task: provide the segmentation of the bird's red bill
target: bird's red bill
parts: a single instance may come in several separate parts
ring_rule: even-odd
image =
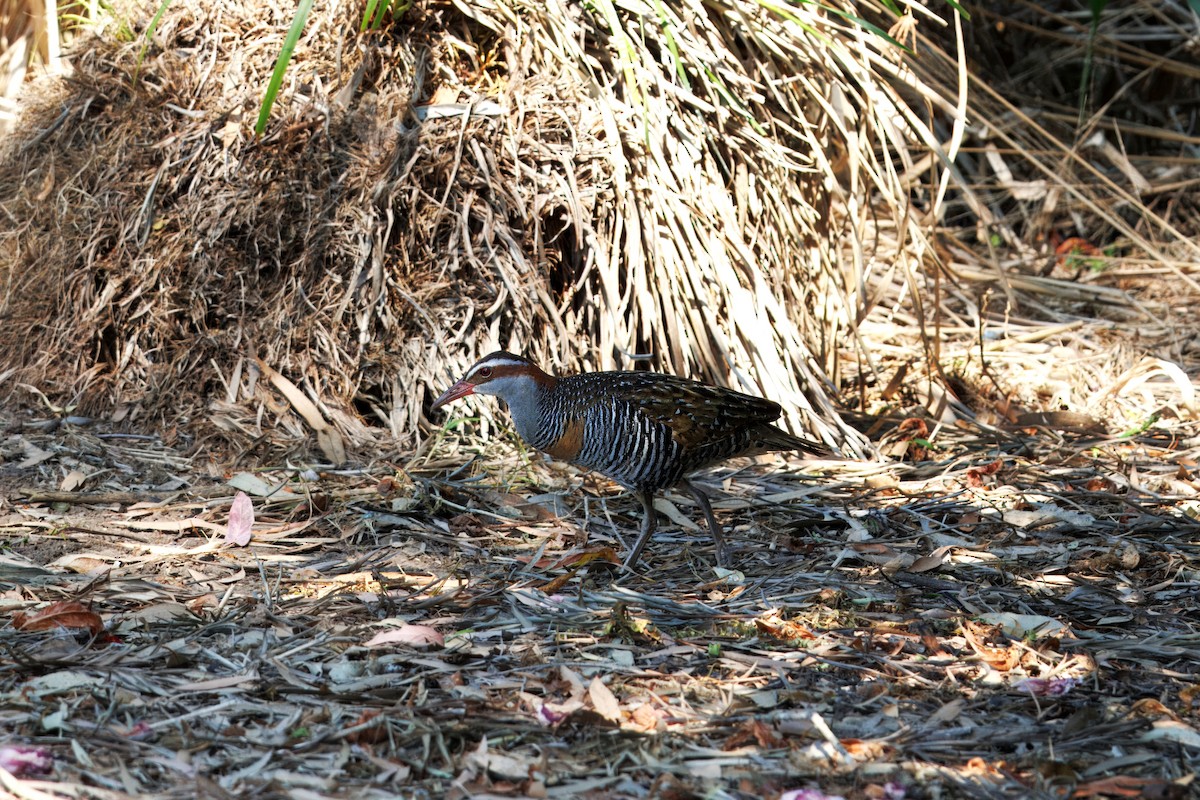
[[[436,410],[444,405],[456,400],[474,393],[475,385],[464,380],[460,380],[440,395],[431,406],[431,410]]]

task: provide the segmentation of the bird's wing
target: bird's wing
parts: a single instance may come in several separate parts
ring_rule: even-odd
[[[781,407],[772,401],[675,377],[656,374],[652,380],[632,380],[617,387],[615,392],[617,399],[630,403],[637,414],[667,427],[678,444],[687,448],[732,437],[749,428],[773,421],[780,416]]]

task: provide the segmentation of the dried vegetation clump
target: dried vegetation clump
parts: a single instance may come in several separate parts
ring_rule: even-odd
[[[1095,23],[1084,5],[1008,3],[980,5],[961,34],[962,59],[940,53],[941,36],[920,43],[928,49],[908,63],[928,84],[943,84],[958,62],[970,73],[969,93],[959,99],[968,125],[940,127],[956,160],[946,184],[937,235],[939,269],[918,282],[900,269],[875,288],[883,299],[857,330],[876,363],[893,365],[876,373],[884,399],[904,397],[900,387],[911,386],[908,398],[934,410],[944,423],[971,419],[984,424],[1021,425],[1058,416],[1049,427],[1089,426],[1117,434],[1161,419],[1189,421],[1196,419],[1195,377],[1200,368],[1200,344],[1191,321],[1200,292],[1200,210],[1193,199],[1198,174],[1196,120],[1180,112],[1200,102],[1195,61],[1195,19],[1184,3],[1133,3],[1105,10]],[[928,358],[915,364],[911,353],[921,343]]]
[[[839,419],[833,408],[928,410],[938,419],[1018,424],[1030,413],[1071,410],[1099,424],[1138,425],[1159,408],[1191,414],[1195,341],[1186,322],[1197,291],[1194,139],[1178,109],[1195,101],[1184,6],[1140,4],[1103,16],[1091,46],[1086,15],[1022,6],[981,9],[968,25],[916,6],[890,31],[910,52],[814,6],[783,15],[737,2],[657,8],[655,26],[608,6],[503,3],[418,5],[383,32],[358,35],[349,12],[317,8],[305,31],[266,136],[248,135],[291,8],[171,4],[143,57],[144,10],[124,6],[72,46],[72,75],[34,81],[0,167],[4,209],[14,223],[0,237],[5,275],[3,362],[11,377],[65,405],[250,441],[312,435],[347,439],[352,449],[378,441],[379,424],[404,443],[417,434],[430,389],[492,347],[524,350],[557,369],[629,366],[644,352],[654,367],[741,386],[780,399],[792,422],[859,454],[864,440]]]
[[[556,367],[629,365],[628,354],[651,351],[659,368],[758,385],[784,400],[795,419],[833,435],[837,422],[821,379],[835,351],[826,344],[810,357],[805,341],[831,340],[853,313],[821,311],[820,287],[837,277],[835,193],[822,152],[845,150],[846,120],[832,124],[821,98],[825,86],[874,80],[861,61],[885,45],[838,18],[805,11],[802,26],[759,9],[748,28],[737,3],[672,10],[647,37],[688,36],[633,45],[627,16],[604,18],[575,4],[419,4],[383,33],[355,36],[353,20],[318,8],[307,25],[268,134],[257,141],[247,134],[291,9],[178,3],[168,9],[143,60],[141,39],[117,34],[145,28],[144,11],[125,6],[100,33],[76,41],[69,79],[40,81],[0,164],[5,208],[16,223],[1,242],[6,280],[4,362],[22,382],[92,412],[116,408],[119,419],[208,422],[243,441],[264,432],[301,434],[300,415],[265,386],[264,364],[302,388],[327,422],[356,444],[373,439],[367,424],[383,422],[402,440],[416,433],[427,386],[497,344],[528,351]]]
[[[5,238],[5,363],[17,369],[16,377],[92,412],[116,406],[119,417],[165,423],[210,420],[242,441],[278,426],[280,435],[304,433],[291,407],[257,382],[268,368],[286,373],[320,405],[320,416],[359,442],[368,434],[362,420],[380,416],[401,436],[414,434],[425,380],[472,327],[477,308],[497,323],[533,325],[526,296],[543,232],[535,217],[564,218],[563,191],[579,175],[602,175],[592,137],[581,122],[579,88],[556,75],[539,77],[517,95],[527,107],[500,106],[487,97],[506,99],[532,65],[516,63],[517,76],[497,61],[500,36],[445,5],[415,10],[388,35],[355,39],[353,19],[317,9],[296,54],[277,120],[262,141],[248,135],[292,8],[177,3],[166,14],[143,61],[140,44],[105,30],[76,44],[72,78],[47,86],[50,96],[33,101],[2,163],[5,206],[19,223]],[[432,113],[459,100],[476,104],[468,117],[459,106],[441,118]],[[123,21],[140,30],[147,20],[138,16]]]
[[[95,35],[74,43],[71,78],[42,80],[3,159],[4,205],[16,223],[1,245],[9,286],[2,311],[10,332],[1,355],[18,379],[65,403],[161,422],[188,421],[245,442],[265,432],[289,438],[328,425],[357,445],[374,440],[367,423],[385,422],[402,441],[415,435],[429,386],[491,347],[521,349],[558,368],[628,366],[643,352],[654,366],[759,390],[782,401],[792,421],[860,453],[863,441],[836,418],[833,397],[847,370],[872,363],[863,338],[840,347],[906,275],[912,290],[936,272],[937,209],[924,226],[908,201],[928,177],[918,168],[927,154],[941,152],[938,123],[913,111],[926,106],[961,115],[947,100],[957,89],[912,72],[907,54],[881,36],[813,5],[784,12],[737,2],[657,6],[654,26],[616,7],[502,3],[417,5],[383,33],[354,35],[354,20],[318,8],[304,32],[269,131],[260,141],[247,135],[291,9],[171,4],[142,58],[145,10],[122,6]],[[917,47],[912,25],[943,28],[946,23],[915,5],[895,36]],[[275,370],[316,405],[301,411],[266,370]],[[886,26],[890,14],[858,9]]]
[[[420,427],[430,390],[495,346],[525,351],[558,369],[648,366],[734,384],[781,400],[791,422],[858,454],[865,443],[834,408],[930,410],[937,419],[1017,424],[1029,413],[1064,410],[1136,426],[1161,405],[1190,414],[1194,339],[1184,325],[1197,291],[1193,138],[1178,110],[1195,101],[1184,6],[1139,4],[1102,17],[1091,45],[1086,14],[1023,5],[982,9],[969,23],[913,5],[902,19],[856,7],[911,50],[814,6],[786,13],[738,2],[656,6],[653,26],[615,7],[501,2],[417,5],[384,31],[358,35],[351,12],[318,8],[308,23],[265,137],[248,135],[291,8],[171,4],[143,57],[144,10],[124,6],[73,45],[70,78],[43,77],[28,89],[22,120],[0,164],[11,227],[0,239],[6,279],[2,359],[11,376],[66,405],[247,441],[312,435],[347,439],[352,451],[387,434],[410,443]],[[1120,391],[1151,384],[1153,410]]]

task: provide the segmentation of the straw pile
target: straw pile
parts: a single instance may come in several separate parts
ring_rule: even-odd
[[[152,6],[120,5],[72,45],[70,78],[44,77],[27,85],[18,128],[0,157],[0,201],[10,222],[0,234],[4,326],[0,362],[11,378],[61,406],[246,442],[267,434],[287,443],[319,431],[356,449],[387,435],[409,444],[419,431],[431,391],[494,346],[523,351],[556,369],[647,366],[760,391],[783,402],[791,424],[861,454],[864,440],[833,412],[838,402],[923,404],[953,419],[974,416],[979,385],[990,386],[975,347],[982,336],[1022,336],[1046,322],[1091,318],[1095,302],[1125,308],[1130,322],[1175,323],[1109,286],[1029,275],[1047,262],[1049,235],[1073,220],[1098,242],[1119,234],[1121,255],[1169,271],[1191,292],[1197,250],[1168,207],[1131,219],[1129,183],[1138,169],[1108,138],[1104,165],[967,72],[967,38],[983,32],[913,4],[902,19],[862,4],[833,4],[886,27],[912,51],[814,4],[782,11],[736,0],[626,6],[494,1],[418,4],[381,32],[357,35],[357,8],[318,4],[306,26],[265,137],[249,133],[293,10],[291,5],[171,3],[143,54]],[[1038,11],[1021,7],[1011,39],[1036,35]],[[1132,47],[1098,51],[1119,69]],[[1154,62],[1156,70],[1186,69],[1168,53]],[[998,402],[1028,384],[1001,380]],[[1115,130],[1102,112],[1093,129]]]

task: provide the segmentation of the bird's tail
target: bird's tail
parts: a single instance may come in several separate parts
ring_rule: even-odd
[[[813,456],[834,456],[833,450],[825,445],[811,440],[795,436],[773,425],[764,424],[759,426],[754,430],[751,445],[751,453],[761,453],[797,450]]]

